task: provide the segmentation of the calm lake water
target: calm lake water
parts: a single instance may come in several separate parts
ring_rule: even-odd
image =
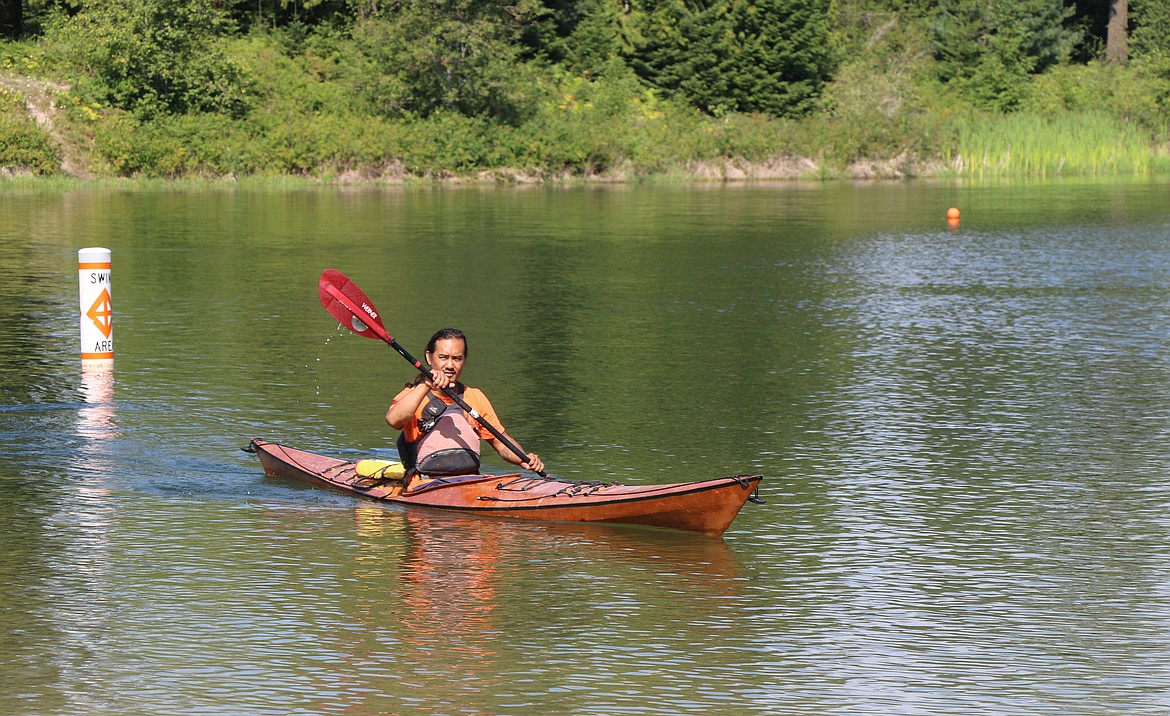
[[[500,189],[100,190],[38,192],[0,188],[0,712],[16,714],[947,714],[1170,714],[1170,182],[942,183]],[[343,456],[393,456],[393,438],[381,415],[412,369],[385,345],[342,332],[317,303],[317,278],[325,267],[344,271],[372,297],[391,333],[418,356],[435,328],[458,325],[472,337],[466,380],[486,390],[510,432],[561,477],[653,483],[762,472],[764,505],[748,505],[723,539],[637,528],[487,520],[408,511],[266,478],[242,446],[255,436]],[[78,356],[77,248],[112,249],[116,372],[82,376]],[[947,207],[963,209],[961,226],[947,226]]]

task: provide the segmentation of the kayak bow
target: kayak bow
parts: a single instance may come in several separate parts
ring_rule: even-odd
[[[748,499],[759,502],[757,491],[762,475],[742,475],[675,484],[635,486],[595,482],[572,482],[522,474],[474,475],[413,479],[404,491],[401,481],[386,473],[358,471],[358,461],[346,461],[257,439],[248,446],[256,453],[266,474],[372,499],[408,505],[504,517],[564,521],[610,522],[646,525],[722,535]]]

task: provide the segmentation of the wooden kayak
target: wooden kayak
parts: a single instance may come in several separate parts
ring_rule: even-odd
[[[478,475],[426,478],[415,475],[403,490],[402,480],[378,474],[360,475],[357,461],[347,461],[292,448],[255,438],[247,449],[256,453],[266,474],[382,501],[447,510],[495,516],[559,521],[624,523],[655,526],[719,535],[727,529],[748,499],[759,503],[758,488],[762,475],[744,475],[673,484],[635,486],[612,483],[559,481],[530,474]]]

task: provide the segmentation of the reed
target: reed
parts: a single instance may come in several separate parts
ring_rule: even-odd
[[[1081,112],[1046,116],[1030,113],[989,116],[971,116],[954,118],[954,149],[949,152],[955,173],[970,177],[1115,175],[1148,173],[1152,168],[1150,138],[1131,124],[1099,112]]]

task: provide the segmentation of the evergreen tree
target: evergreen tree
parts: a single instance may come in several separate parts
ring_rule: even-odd
[[[637,0],[543,0],[539,19],[523,37],[530,56],[565,65],[572,71],[595,75],[614,66],[613,62],[631,54],[643,43],[639,28],[644,14]]]
[[[728,48],[720,67],[721,73],[728,78],[729,91],[737,109],[744,111],[757,111],[777,116],[801,115],[811,110],[832,67],[828,41],[829,27],[826,3],[822,0],[795,2],[791,0],[753,0],[733,3],[728,18],[730,25]]]
[[[646,39],[630,62],[646,82],[677,94],[707,112],[718,115],[728,111],[760,112],[778,116],[795,116],[808,112],[833,67],[829,48],[827,7],[825,0],[714,0],[690,4],[682,0],[668,0],[646,14],[642,34]]]
[[[1066,59],[1080,38],[1079,32],[1064,25],[1074,13],[1073,7],[1066,8],[1061,0],[940,0],[934,28],[934,47],[941,79],[965,89],[976,102],[990,109],[1011,110],[1017,106],[1029,75],[1037,74]]]
[[[645,82],[676,95],[708,112],[718,114],[733,108],[727,104],[728,91],[723,77],[719,73],[718,41],[726,30],[725,4],[717,1],[708,6],[690,6],[683,0],[666,0],[645,16],[643,34],[645,41],[630,58],[630,64]]]
[[[1131,38],[1131,50],[1135,58],[1170,60],[1170,0],[1132,0],[1131,15],[1136,22]]]

